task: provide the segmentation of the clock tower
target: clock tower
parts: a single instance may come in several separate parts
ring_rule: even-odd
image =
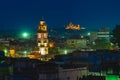
[[[41,20],[38,26],[37,40],[37,45],[39,50],[38,50],[41,55],[45,55],[48,54],[48,35],[47,26],[44,20]]]

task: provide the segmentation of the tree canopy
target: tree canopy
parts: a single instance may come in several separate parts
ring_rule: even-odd
[[[95,49],[110,49],[111,46],[110,41],[108,41],[104,39],[96,39],[95,41],[95,45],[92,47]]]
[[[112,32],[113,36],[112,40],[111,40],[114,44],[118,44],[119,48],[120,46],[120,25],[116,25],[116,26],[113,30]]]
[[[3,51],[5,48],[5,46],[1,44],[0,45],[0,51]]]

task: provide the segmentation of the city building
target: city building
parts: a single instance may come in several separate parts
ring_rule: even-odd
[[[63,44],[61,45],[65,45],[60,47],[60,45],[58,49],[58,50],[60,54],[66,54],[74,52],[72,51],[80,50],[84,50],[88,49],[87,43],[88,44],[87,40],[84,36],[80,36],[76,35],[78,36],[75,35],[74,37],[71,37],[65,40],[64,43],[65,44],[61,43]]]
[[[84,77],[82,76],[87,76],[88,72],[87,67],[82,67],[84,66],[80,67],[79,65],[75,65],[75,63],[73,66],[73,64],[69,66],[65,64],[63,65],[65,66],[59,67],[59,80],[78,80],[82,78]]]
[[[90,37],[90,42],[94,42],[97,38],[98,37],[98,33],[96,32],[90,32],[89,39]]]
[[[90,42],[92,42],[96,40],[97,39],[104,39],[108,41],[109,41],[111,36],[110,33],[109,28],[101,28],[97,31],[90,32],[89,38],[90,36]]]
[[[77,38],[79,39],[75,38],[77,39],[73,38],[75,39],[68,39],[66,40],[66,44],[67,48],[78,49],[87,48],[87,40],[84,38]]]
[[[6,58],[4,52],[2,51],[0,51],[0,80],[8,80],[7,77],[13,74],[13,65],[9,63],[6,62]]]
[[[38,26],[37,40],[38,46],[37,44],[38,48],[38,52],[42,55],[44,55],[48,54],[48,37],[47,26],[44,20],[41,20]]]
[[[65,29],[78,30],[85,29],[87,28],[82,27],[78,24],[77,26],[72,23],[69,23],[66,27]]]
[[[9,47],[10,43],[9,45],[10,41],[6,40],[0,40],[0,44],[5,45],[3,46]]]
[[[110,39],[110,33],[109,28],[100,28],[98,32],[98,38],[103,39],[105,39],[109,41]]]
[[[77,26],[72,23],[68,24],[70,25],[67,25],[66,29],[78,30],[80,30],[80,25],[77,25]]]

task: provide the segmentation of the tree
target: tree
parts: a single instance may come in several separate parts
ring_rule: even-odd
[[[59,54],[58,48],[56,47],[52,47],[54,48],[49,48],[49,54]]]
[[[111,45],[111,42],[104,39],[97,39],[96,38],[95,43],[93,47],[95,49],[110,49]]]
[[[0,43],[0,51],[4,51],[5,47],[4,45]]]
[[[112,32],[113,36],[113,38],[111,40],[114,44],[118,44],[119,48],[120,46],[120,25],[116,25],[116,26],[113,30]]]

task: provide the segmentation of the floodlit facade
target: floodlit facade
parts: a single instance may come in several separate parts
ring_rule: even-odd
[[[78,68],[71,68],[73,69],[66,68],[68,69],[60,68],[59,71],[59,80],[78,80],[82,78],[83,76],[87,76],[88,71],[87,68],[88,67],[80,67]]]
[[[37,45],[39,50],[38,50],[41,55],[45,55],[48,54],[48,37],[47,26],[44,20],[41,20],[38,26],[37,40],[38,45]]]
[[[90,32],[90,41],[92,42],[96,40],[97,39],[104,39],[109,41],[111,37],[110,33],[109,28],[100,28],[98,32],[97,31],[95,32]]]
[[[79,30],[80,30],[80,25],[77,25],[77,26],[72,23],[70,23],[70,24],[66,26],[66,29]]]
[[[87,48],[87,40],[83,38],[84,39],[68,39],[66,42],[67,49],[68,48],[76,49]]]
[[[66,27],[65,29],[69,29],[76,30],[87,29],[85,27],[81,27],[78,23],[78,25],[74,25],[73,23],[69,23]]]

